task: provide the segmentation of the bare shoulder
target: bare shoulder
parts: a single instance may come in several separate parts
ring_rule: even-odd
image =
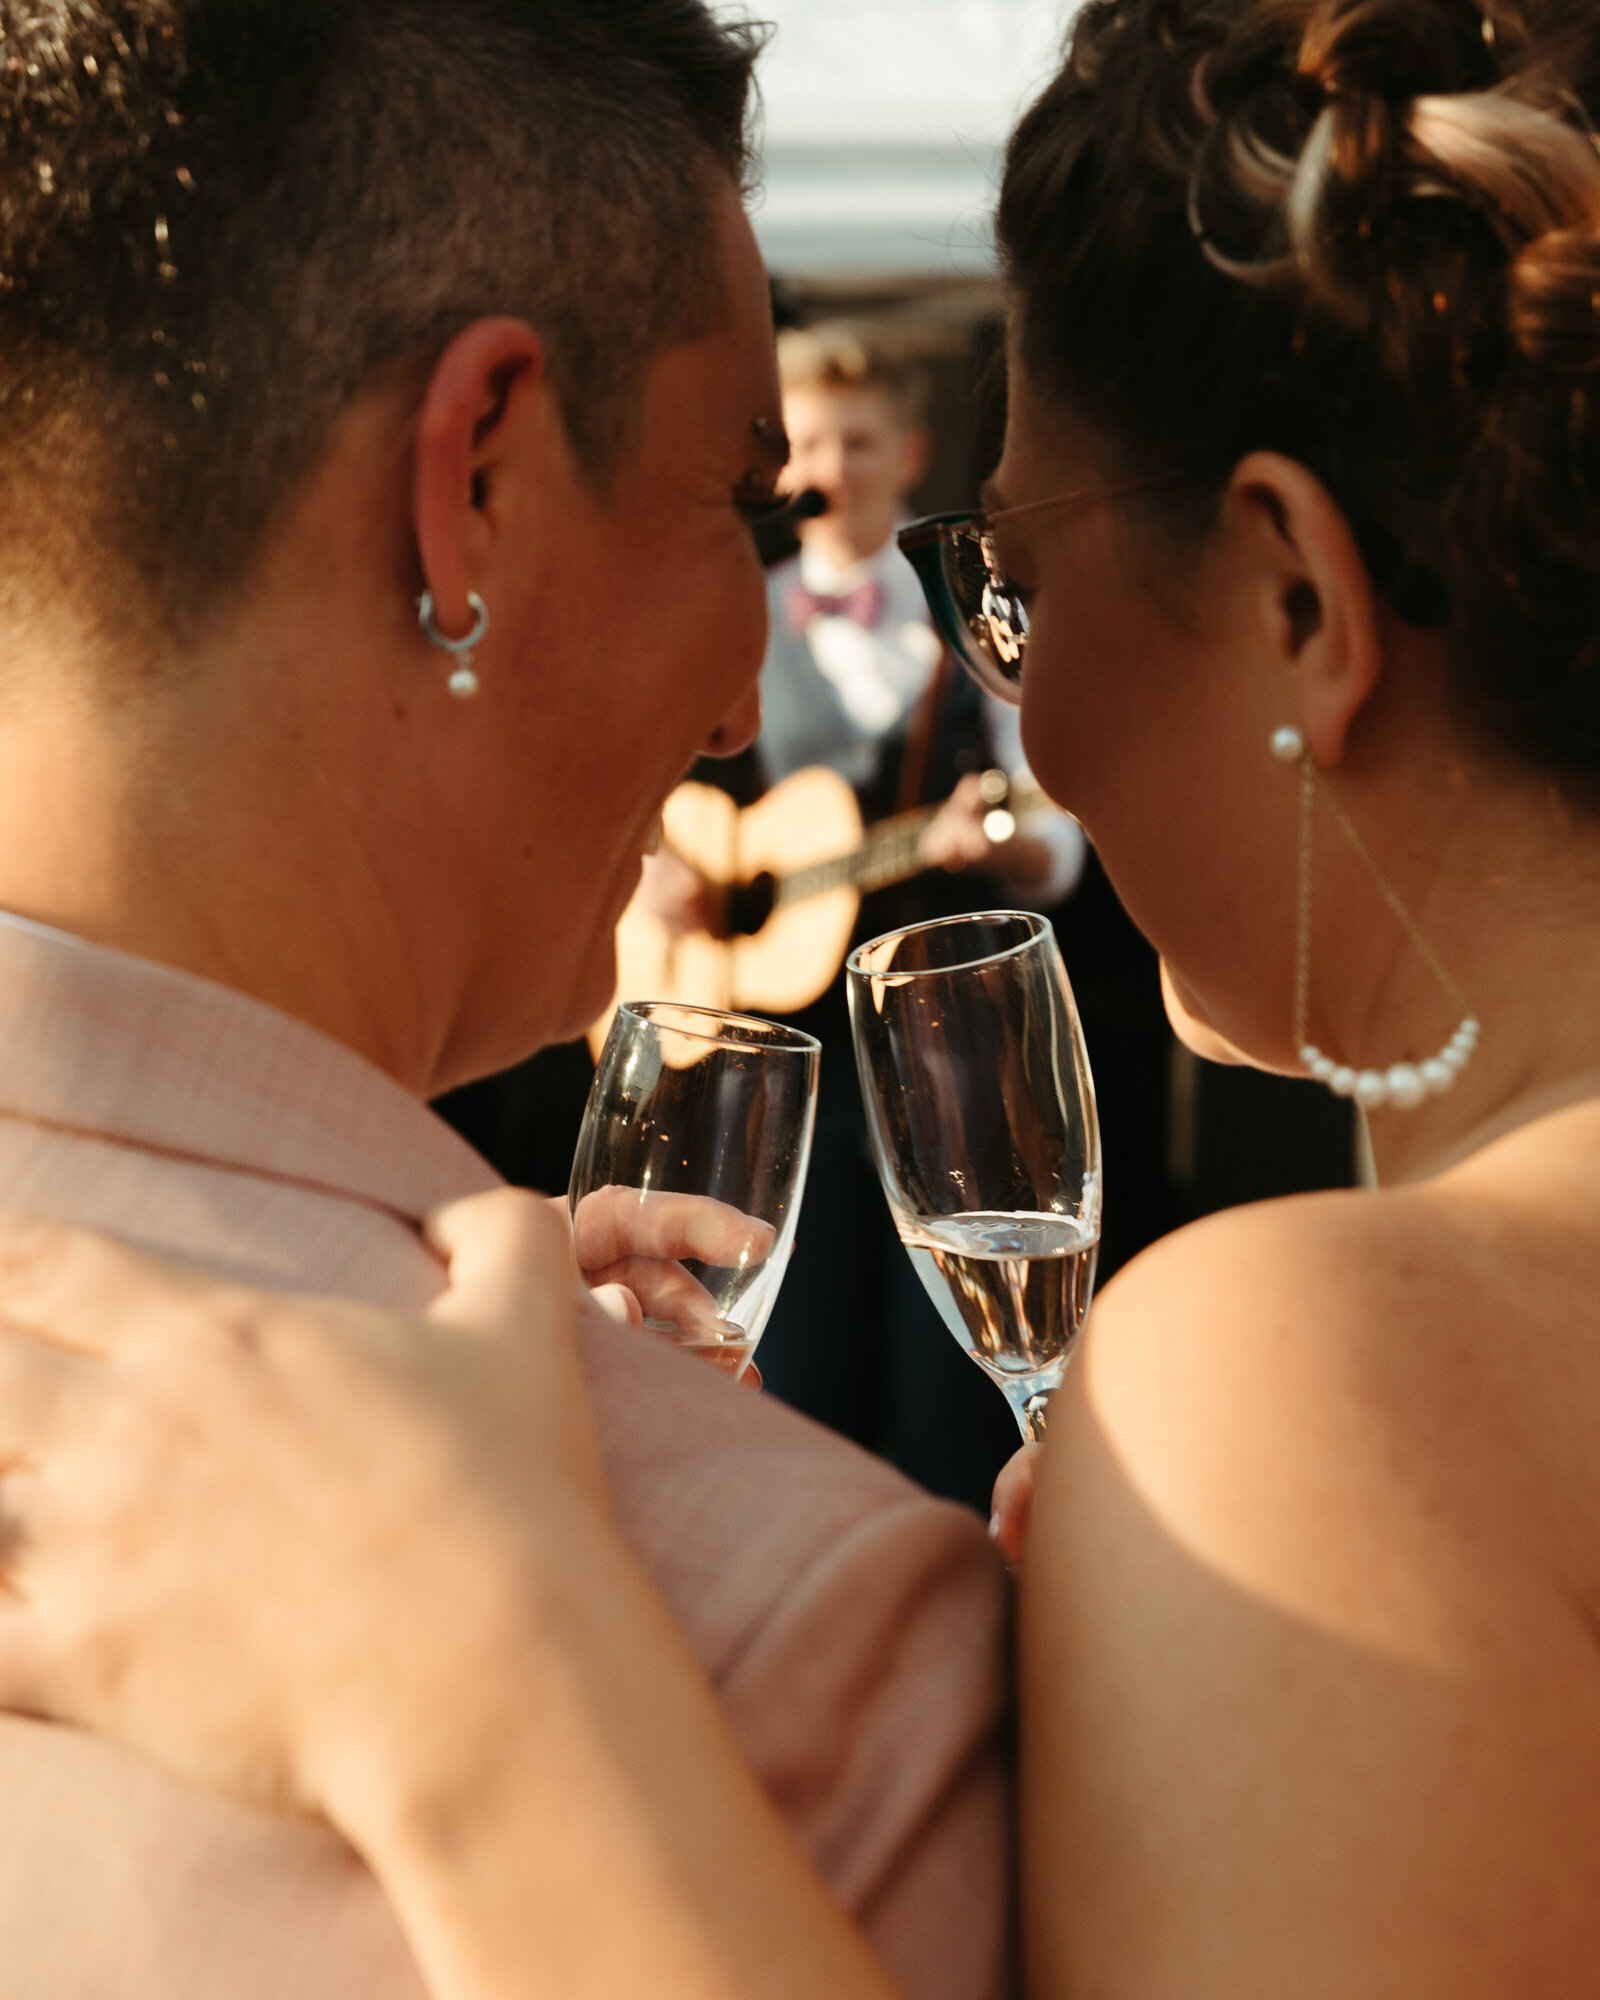
[[[1450,1308],[1462,1286],[1460,1254],[1471,1233],[1454,1215],[1413,1195],[1339,1192],[1264,1203],[1223,1212],[1170,1235],[1124,1269],[1097,1300],[1086,1351],[1087,1371],[1100,1391],[1118,1396],[1151,1368],[1171,1387],[1192,1376],[1212,1381],[1229,1402],[1248,1384],[1280,1397],[1306,1389],[1325,1396],[1333,1382],[1392,1362],[1397,1328],[1463,1324]]]
[[[1231,1494],[1319,1497],[1308,1524],[1326,1542],[1324,1506],[1348,1507],[1365,1491],[1391,1524],[1411,1512],[1503,1546],[1508,1533],[1572,1535],[1575,1571],[1600,1579],[1600,1481],[1593,1472],[1600,1419],[1600,1202],[1562,1201],[1538,1179],[1552,1146],[1529,1139],[1486,1154],[1457,1174],[1397,1192],[1337,1192],[1232,1210],[1172,1235],[1121,1272],[1096,1306],[1074,1395],[1151,1479],[1207,1478],[1225,1454]],[[1357,1532],[1362,1511],[1334,1516]],[[1560,1161],[1562,1186],[1572,1187],[1571,1161]]]
[[[1600,1260],[1590,1225],[1506,1200],[1492,1172],[1391,1194],[1319,1196],[1223,1215],[1166,1240],[1117,1277],[1095,1308],[1085,1346],[1055,1401],[1023,1581],[1024,1828],[1028,1852],[1055,1858],[1031,1883],[1030,1956],[1041,1993],[1092,1991],[1111,2000],[1236,2000],[1242,1995],[1600,1996],[1600,1939],[1591,1886],[1600,1870],[1600,1661],[1593,1638],[1599,1569],[1600,1312],[1582,1281]]]
[[[1416,1190],[1396,1192],[1338,1191],[1266,1202],[1223,1211],[1165,1237],[1119,1273],[1097,1301],[1098,1328],[1118,1328],[1118,1338],[1172,1326],[1174,1306],[1205,1316],[1208,1322],[1245,1329],[1290,1311],[1301,1330],[1320,1326],[1330,1333],[1348,1329],[1371,1313],[1387,1311],[1396,1300],[1396,1291],[1447,1273],[1462,1218]]]
[[[1600,1575],[1600,1485],[1590,1470],[1600,1429],[1600,1229],[1590,1239],[1506,1210],[1484,1176],[1390,1193],[1331,1193],[1231,1211],[1174,1234],[1120,1273],[1097,1304],[1064,1419],[1091,1428],[1156,1503],[1180,1510],[1190,1533],[1277,1547],[1276,1563],[1327,1574],[1345,1551],[1369,1575],[1370,1535],[1391,1552],[1411,1521],[1428,1540],[1474,1539],[1481,1557],[1587,1522],[1570,1549],[1575,1576]]]
[[[1086,1484],[1128,1482],[1154,1514],[1195,1548],[1260,1586],[1339,1594],[1334,1573],[1348,1565],[1352,1585],[1366,1596],[1371,1539],[1393,1544],[1401,1516],[1416,1509],[1436,1529],[1443,1483],[1451,1462],[1491,1449],[1469,1409],[1492,1421],[1497,1400],[1487,1380],[1500,1367],[1491,1314],[1470,1269],[1470,1230],[1447,1209],[1406,1194],[1337,1193],[1265,1204],[1212,1217],[1166,1239],[1123,1270],[1097,1302],[1076,1373],[1063,1394],[1059,1426],[1071,1441],[1041,1483],[1041,1525],[1057,1505],[1082,1509]],[[1475,1483],[1464,1477],[1460,1497],[1470,1501]]]

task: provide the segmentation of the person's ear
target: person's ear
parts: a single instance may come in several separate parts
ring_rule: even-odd
[[[492,546],[500,477],[533,426],[549,426],[551,402],[543,344],[530,326],[511,318],[491,318],[473,322],[452,340],[436,362],[425,389],[417,423],[413,489],[414,532],[424,585],[433,594],[436,625],[447,634],[465,633],[474,622],[467,595],[483,574]]]
[[[1321,481],[1294,459],[1263,450],[1242,458],[1230,480],[1228,501],[1256,595],[1255,611],[1269,654],[1283,667],[1284,722],[1300,727],[1319,768],[1340,763],[1351,725],[1378,683],[1384,662],[1378,608],[1372,581],[1345,516]]]

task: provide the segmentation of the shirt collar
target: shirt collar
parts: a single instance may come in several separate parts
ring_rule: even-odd
[[[844,569],[836,569],[814,545],[802,543],[799,556],[800,576],[807,589],[824,596],[844,596],[868,582],[882,581],[894,562],[902,560],[892,535],[878,550]]]
[[[320,1031],[231,988],[0,911],[0,1114],[312,1187],[367,1202],[415,1222],[438,1203],[499,1184],[491,1168],[445,1124],[377,1067]]]

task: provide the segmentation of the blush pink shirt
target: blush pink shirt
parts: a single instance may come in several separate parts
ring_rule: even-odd
[[[1010,1832],[1005,1764],[1007,1594],[982,1526],[828,1433],[645,1336],[616,1329],[588,1333],[586,1361],[620,1522],[719,1695],[744,1753],[832,1890],[858,1919],[910,2000],[996,2000],[1006,1990]],[[324,1290],[414,1309],[436,1294],[443,1279],[417,1228],[429,1206],[496,1183],[486,1163],[386,1075],[320,1033],[233,990],[0,915],[0,1205],[84,1224],[263,1285]],[[0,1995],[5,2000],[421,2000],[421,1981],[388,1902],[357,1856],[327,1828],[256,1814],[181,1786],[90,1736],[0,1716]]]

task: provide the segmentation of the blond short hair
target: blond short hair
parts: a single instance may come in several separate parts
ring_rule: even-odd
[[[888,397],[908,430],[922,424],[926,418],[930,390],[926,374],[914,360],[891,353],[868,333],[841,322],[804,329],[789,329],[780,334],[777,347],[780,384],[785,394],[795,390],[876,390]]]

